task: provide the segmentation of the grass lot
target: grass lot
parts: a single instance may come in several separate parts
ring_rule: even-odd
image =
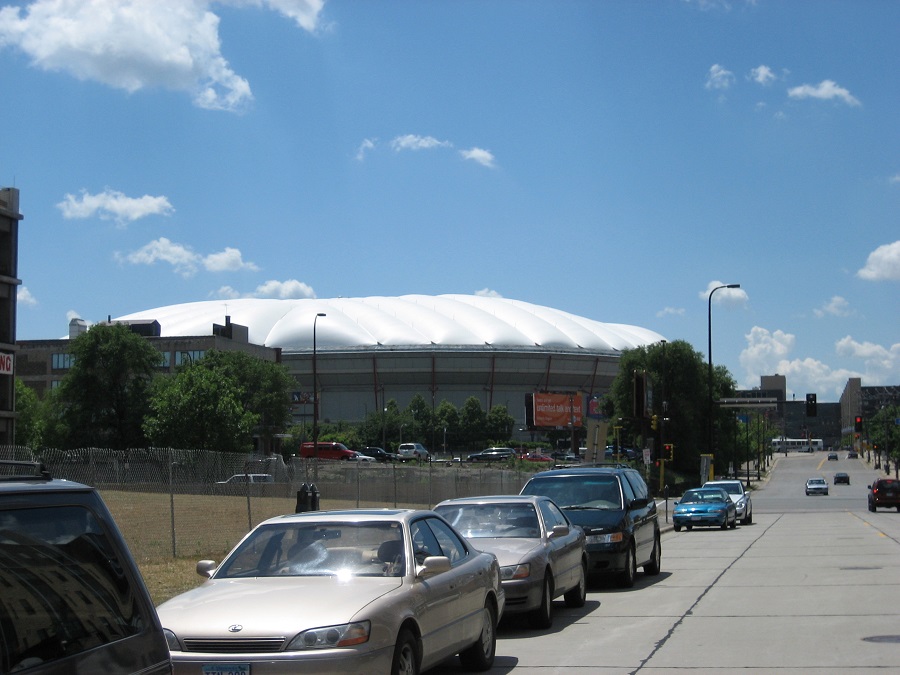
[[[168,494],[115,491],[104,490],[101,494],[122,533],[143,576],[153,601],[157,605],[202,583],[203,578],[196,574],[196,561],[203,559],[221,561],[226,553],[254,526],[270,517],[295,512],[295,498],[273,497],[251,497],[248,516],[248,499],[242,496],[212,495],[174,495],[175,531],[175,557],[172,548],[172,503]],[[356,507],[355,503],[323,499],[321,509]]]

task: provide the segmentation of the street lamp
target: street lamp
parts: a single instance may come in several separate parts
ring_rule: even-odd
[[[313,379],[313,433],[314,457],[318,458],[318,418],[319,400],[317,388],[317,356],[316,333],[317,318],[326,316],[326,314],[320,312],[314,317],[313,330],[313,353],[312,357]]]
[[[713,417],[713,371],[712,348],[711,309],[712,298],[714,293],[718,290],[725,288],[731,289],[740,288],[740,284],[728,284],[715,287],[710,292],[708,298],[708,430],[709,454],[713,454],[714,441],[713,436],[714,432]]]

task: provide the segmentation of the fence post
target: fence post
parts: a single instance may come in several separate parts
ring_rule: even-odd
[[[172,557],[177,558],[176,538],[175,519],[174,491],[173,478],[173,473],[172,469],[173,465],[172,456],[172,449],[168,447],[167,452],[168,475],[169,483],[170,505],[170,524],[172,543]]]

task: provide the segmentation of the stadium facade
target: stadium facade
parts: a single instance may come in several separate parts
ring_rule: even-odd
[[[158,322],[162,339],[195,338],[212,334],[213,326],[224,322],[246,327],[248,342],[275,350],[297,382],[294,398],[295,422],[312,419],[312,393],[319,389],[319,420],[357,422],[382,409],[393,398],[402,409],[418,393],[435,407],[446,400],[460,407],[469,396],[477,396],[485,410],[504,404],[516,421],[517,436],[526,441],[524,400],[527,395],[537,391],[582,393],[586,399],[606,392],[618,372],[620,352],[664,340],[657,332],[631,325],[604,323],[551,308],[510,299],[469,295],[411,296],[320,299],[243,299],[196,302],[157,308],[118,317],[115,322]],[[313,386],[314,369],[318,386]]]

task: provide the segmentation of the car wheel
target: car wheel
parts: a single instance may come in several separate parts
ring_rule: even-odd
[[[419,671],[418,652],[418,643],[412,632],[407,629],[402,629],[398,635],[391,668],[391,675],[418,675]]]
[[[720,529],[724,530],[728,529],[729,525],[728,519],[727,512],[720,527]]]
[[[659,574],[661,570],[661,543],[659,534],[655,534],[654,547],[652,552],[650,561],[645,565],[643,567],[644,574],[650,576],[654,576]]]
[[[634,586],[636,574],[636,561],[635,557],[634,544],[630,543],[627,548],[626,553],[625,567],[620,576],[620,586],[623,588],[631,588]]]
[[[542,586],[541,602],[539,607],[532,611],[529,616],[530,625],[534,628],[543,629],[549,628],[552,624],[552,598],[553,590],[552,579],[549,573],[546,573],[544,579]]]
[[[477,641],[459,654],[463,668],[473,671],[485,671],[490,669],[494,662],[496,643],[496,614],[489,602],[483,609],[482,616],[482,629]]]
[[[693,525],[689,524],[685,526],[686,530],[688,531],[692,530]]]
[[[745,517],[741,520],[741,524],[743,525],[747,525],[752,523],[752,511],[748,511]]]
[[[578,582],[575,587],[566,592],[564,596],[565,603],[568,607],[579,608],[584,606],[586,602],[587,588],[587,566],[586,561],[582,561],[580,575]]]
[[[873,503],[870,502],[868,505],[868,510],[871,512],[875,512],[876,510],[876,508]]]
[[[681,525],[676,524],[672,526],[675,532],[680,532],[682,528],[681,529]]]
[[[735,518],[732,521],[729,528],[734,529],[737,527],[737,518],[735,514]]]

